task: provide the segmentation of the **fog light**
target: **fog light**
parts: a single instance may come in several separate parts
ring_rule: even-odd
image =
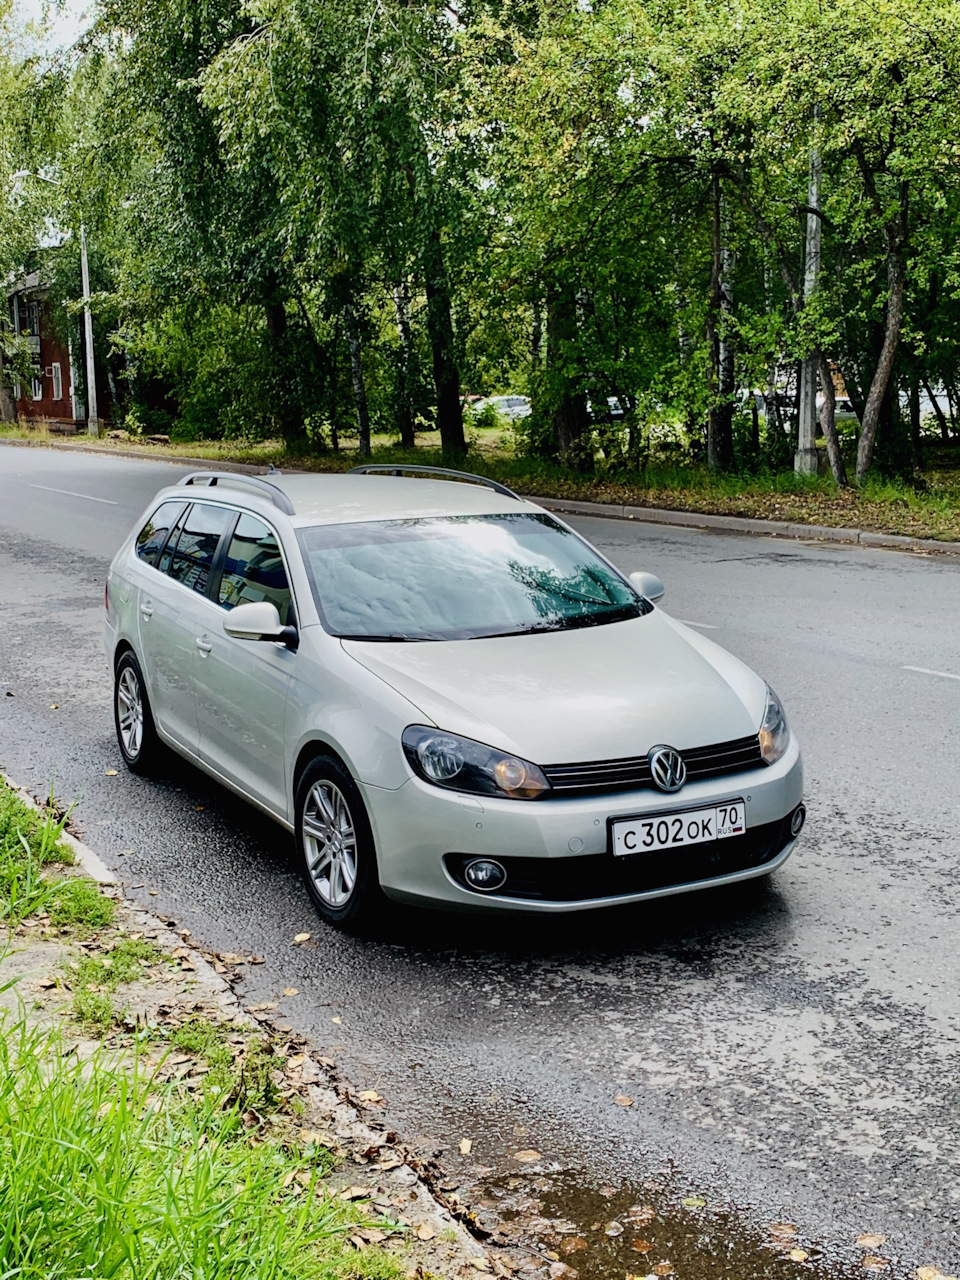
[[[802,830],[805,822],[806,811],[804,806],[800,805],[794,812],[791,819],[791,832],[794,837],[798,837]]]
[[[463,873],[467,885],[472,889],[484,892],[491,892],[500,888],[505,882],[507,877],[505,869],[497,861],[486,859],[476,859],[466,866]]]

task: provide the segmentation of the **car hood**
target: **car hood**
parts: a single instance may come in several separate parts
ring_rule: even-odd
[[[597,627],[490,639],[413,643],[341,641],[346,652],[410,701],[428,722],[544,765],[642,755],[655,745],[668,744],[682,750],[756,734],[765,706],[765,683],[734,657],[657,609],[642,618]]]

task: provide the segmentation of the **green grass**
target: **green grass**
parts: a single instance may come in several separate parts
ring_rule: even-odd
[[[294,1148],[247,1132],[239,1104],[225,1109],[207,1096],[187,1103],[145,1071],[136,1058],[111,1061],[102,1053],[82,1063],[55,1035],[18,1022],[0,1031],[0,1275],[29,1280],[322,1280],[349,1276],[394,1280],[400,1265],[377,1248],[355,1252],[343,1238],[356,1223],[359,1212],[324,1194],[322,1174]],[[305,1170],[306,1186],[296,1179],[283,1186],[290,1171]]]
[[[117,1021],[117,1012],[112,996],[120,985],[131,982],[142,976],[144,963],[155,963],[162,958],[161,954],[151,943],[121,936],[110,950],[98,955],[84,955],[66,966],[67,977],[73,990],[73,1013],[76,1020],[89,1031],[104,1031]]]
[[[64,890],[59,882],[45,879],[42,874],[43,869],[53,864],[71,864],[74,856],[60,842],[66,819],[56,817],[51,808],[42,815],[23,803],[12,789],[0,780],[0,922],[14,926],[31,913],[50,909],[55,900],[63,902],[66,910],[70,910],[71,893]]]

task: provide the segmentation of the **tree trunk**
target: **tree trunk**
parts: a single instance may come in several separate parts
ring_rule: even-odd
[[[428,335],[432,351],[433,372],[437,398],[437,415],[443,456],[450,461],[461,461],[467,452],[464,430],[458,365],[456,360],[449,288],[439,231],[434,227],[429,234],[425,266]]]
[[[369,413],[362,367],[362,351],[356,312],[352,301],[344,304],[343,313],[350,357],[351,377],[354,397],[359,439],[358,451],[361,456],[371,456],[371,446]]]
[[[548,360],[553,388],[553,423],[560,461],[578,471],[585,470],[587,462],[583,442],[588,426],[585,394],[574,390],[565,371],[569,348],[578,340],[576,298],[572,286],[549,290],[547,300],[547,326]]]
[[[864,410],[857,459],[856,472],[857,484],[863,484],[872,464],[881,411],[888,388],[898,348],[903,319],[905,282],[905,265],[901,245],[891,243],[887,261],[888,296],[883,344]]]
[[[817,358],[820,376],[823,385],[824,401],[820,417],[820,426],[825,438],[828,457],[832,473],[836,483],[841,487],[846,487],[848,483],[846,468],[836,428],[836,395],[832,371],[822,351],[818,351]]]
[[[732,437],[732,402],[723,399],[731,390],[729,384],[732,380],[732,352],[727,341],[721,339],[721,327],[726,313],[724,270],[728,252],[723,244],[722,209],[722,195],[719,175],[715,173],[712,182],[712,245],[710,298],[707,316],[706,333],[710,354],[710,374],[709,378],[710,406],[708,413],[707,444],[707,461],[710,469],[729,469],[733,460]]]
[[[402,346],[400,389],[400,429],[401,445],[405,448],[411,449],[415,447],[415,428],[413,390],[414,355],[412,330],[410,320],[410,302],[407,282],[404,278],[395,286],[394,299],[398,329],[400,333]]]
[[[934,413],[937,420],[941,435],[941,439],[944,444],[949,443],[949,425],[940,405],[931,388],[930,384],[926,379],[922,379],[922,384],[925,391],[932,404]]]
[[[920,379],[915,375],[911,380],[909,394],[910,429],[915,467],[920,468],[922,461],[921,417],[920,408]]]

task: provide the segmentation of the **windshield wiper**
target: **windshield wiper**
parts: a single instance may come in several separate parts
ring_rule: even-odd
[[[386,634],[340,634],[336,637],[343,640],[379,642],[420,642],[435,638],[427,635],[411,635],[404,633],[390,633]]]

